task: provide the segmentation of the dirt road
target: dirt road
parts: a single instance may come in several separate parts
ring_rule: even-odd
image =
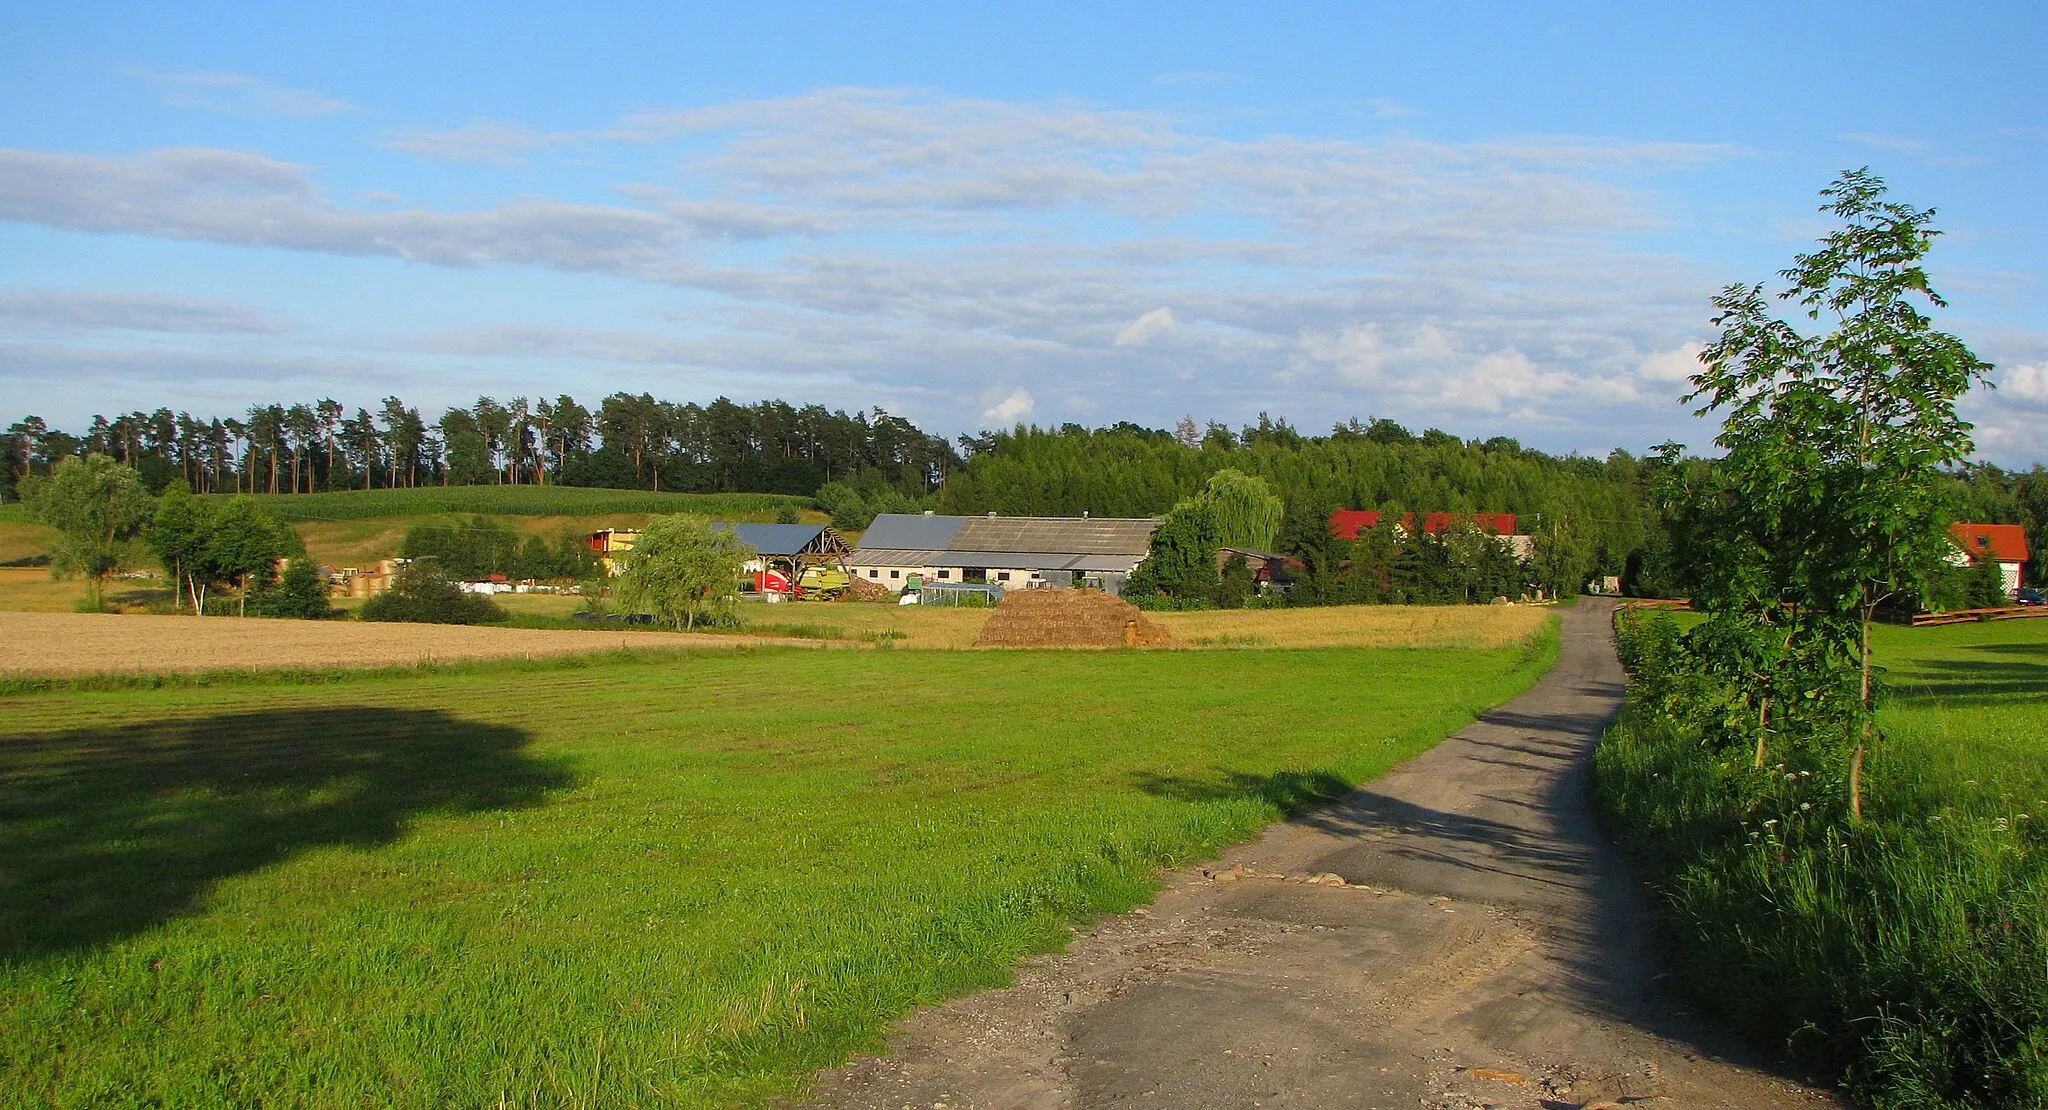
[[[1550,1110],[1619,1105],[1742,1109],[1839,1105],[1829,1096],[1779,1077],[1693,1019],[1664,986],[1644,892],[1594,826],[1585,798],[1586,757],[1622,695],[1623,678],[1608,636],[1610,606],[1590,601],[1565,612],[1560,661],[1534,689],[1333,807],[1275,829],[1215,864],[1175,874],[1153,907],[1105,921],[1062,954],[1023,968],[1016,985],[915,1014],[891,1035],[889,1052],[821,1076],[810,1106],[833,1108],[1345,1107]]]

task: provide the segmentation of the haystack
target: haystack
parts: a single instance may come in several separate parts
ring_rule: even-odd
[[[1172,639],[1164,629],[1148,621],[1140,609],[1125,600],[1094,590],[1073,589],[1009,591],[984,625],[976,646],[1025,647],[1083,647],[1166,646]]]

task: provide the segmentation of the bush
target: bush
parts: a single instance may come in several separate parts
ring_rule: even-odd
[[[401,569],[395,577],[391,589],[368,600],[359,611],[359,619],[367,621],[460,624],[498,623],[509,619],[508,612],[485,596],[465,593],[429,561],[416,561]]]
[[[248,602],[248,613],[262,617],[304,619],[324,619],[338,612],[328,605],[328,585],[309,560],[301,558],[290,561],[280,580],[273,585],[265,585],[252,592]]]
[[[1668,617],[1621,620],[1619,643],[1633,680],[1628,704],[1596,752],[1594,798],[1610,834],[1636,852],[1662,891],[1680,981],[1693,995],[1726,1018],[1843,1077],[1854,1092],[1877,1108],[2048,1106],[2048,842],[2029,824],[1948,811],[1898,813],[1853,825],[1841,820],[1840,787],[1813,770],[1778,762],[1757,770],[1743,752],[1721,746],[1688,715],[1701,700],[1699,671]]]

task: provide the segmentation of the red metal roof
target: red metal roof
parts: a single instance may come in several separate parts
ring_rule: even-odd
[[[1516,532],[1517,516],[1512,513],[1471,513],[1432,512],[1423,514],[1422,530],[1429,535],[1441,534],[1464,522],[1469,522],[1484,532],[1495,535],[1512,535]],[[1360,532],[1376,527],[1383,515],[1377,511],[1348,510],[1340,509],[1331,513],[1330,526],[1335,536],[1355,542]],[[1415,528],[1416,513],[1406,513],[1400,524],[1402,530],[1412,532]]]
[[[1974,561],[1988,553],[1999,562],[2025,562],[2029,557],[2029,550],[2023,526],[2015,524],[1990,524],[1957,522],[1950,525],[1951,534]]]

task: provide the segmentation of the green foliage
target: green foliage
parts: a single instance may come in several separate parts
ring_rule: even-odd
[[[1263,480],[1232,469],[1225,469],[1211,475],[1199,498],[1207,512],[1218,545],[1270,551],[1279,531],[1284,513],[1284,503]]]
[[[654,518],[619,562],[615,594],[622,605],[652,614],[659,620],[682,630],[693,629],[699,621],[726,622],[732,620],[743,563],[755,553],[729,529],[715,529],[697,518],[678,515]]]
[[[512,575],[520,569],[522,546],[519,533],[509,522],[482,516],[472,516],[444,524],[417,524],[408,529],[400,554],[407,559],[434,559],[447,577],[459,581],[471,581],[483,579],[494,573]]]
[[[221,500],[195,497],[175,482],[160,501],[149,531],[149,541],[167,575],[175,582],[174,595],[180,604],[190,603],[196,615],[206,612],[206,595],[212,588],[232,583],[242,587],[245,602],[250,590],[266,588],[274,578],[277,561],[292,555],[303,555],[303,547],[295,532],[270,517],[247,495]]]
[[[339,612],[329,605],[327,583],[309,559],[297,558],[289,562],[284,573],[276,583],[261,586],[252,593],[248,602],[248,611],[251,615],[274,618],[309,619],[325,619]]]
[[[1165,869],[1196,861],[1411,757],[1536,678],[1550,657],[1541,649],[1082,653],[682,652],[236,682],[200,679],[11,697],[0,775],[0,1085],[54,1105],[471,1107],[511,1103],[608,1107],[746,1107],[799,1098],[817,1071],[877,1044],[890,1023],[921,1006],[1009,981],[1018,960],[1067,944],[1075,921],[1144,903]]]
[[[1728,674],[1703,673],[1694,630],[1681,637],[1668,617],[1622,620],[1620,642],[1632,679],[1629,704],[1596,753],[1594,798],[1609,831],[1643,860],[1664,895],[1681,979],[1689,991],[1736,1024],[1840,1075],[1870,1106],[1924,1110],[2048,1105],[2048,975],[2048,840],[2039,820],[2048,773],[2037,739],[2048,712],[2048,689],[2033,662],[2000,668],[1993,660],[2043,652],[2042,629],[1877,629],[1890,662],[1921,654],[1921,669],[1884,710],[1889,755],[1874,764],[1877,783],[1869,819],[1850,826],[1841,764],[1799,744],[1780,745],[1781,759],[1758,768],[1713,709],[1730,706]],[[1994,714],[2012,717],[2012,766],[2003,768],[1987,743]],[[1853,718],[1859,696],[1852,677],[1830,692],[1836,718]]]
[[[1997,559],[1986,557],[1975,560],[1968,573],[1966,591],[1969,608],[1988,608],[2008,605],[2012,600],[2005,588],[2002,566]]]
[[[1242,609],[1249,600],[1256,596],[1257,586],[1256,580],[1245,556],[1234,552],[1224,564],[1215,595],[1217,607],[1223,609]]]
[[[1155,593],[1205,606],[1213,605],[1218,581],[1218,544],[1213,516],[1204,500],[1197,499],[1180,503],[1167,513],[1152,536],[1150,552],[1126,580],[1123,594],[1133,600]]]
[[[96,609],[102,601],[104,580],[122,566],[125,546],[140,535],[155,509],[138,473],[103,454],[65,457],[48,476],[29,476],[19,484],[28,519],[56,528],[60,538],[52,560],[53,571],[83,572],[89,584],[89,603]]]
[[[1744,719],[1755,720],[1760,763],[1771,722],[1791,724],[1790,735],[1826,738],[1848,761],[1849,814],[1860,815],[1859,772],[1872,738],[1869,627],[1879,607],[1898,597],[1924,595],[1938,577],[1952,548],[1943,518],[1950,492],[1943,468],[1959,463],[1971,449],[1970,426],[1957,416],[1954,402],[1990,369],[1956,337],[1935,330],[1920,306],[1943,306],[1920,265],[1937,233],[1927,227],[1933,213],[1884,201],[1884,183],[1866,170],[1846,172],[1822,192],[1842,226],[1782,274],[1791,284],[1780,296],[1833,323],[1825,334],[1810,336],[1772,315],[1761,286],[1728,286],[1716,299],[1721,337],[1705,351],[1690,400],[1704,400],[1700,413],[1721,412],[1723,459],[1708,480],[1686,487],[1678,498],[1707,540],[1692,550],[1693,604],[1710,612],[1721,631],[1697,646],[1744,645],[1713,664],[1727,671],[1787,677],[1800,689],[1833,688],[1842,668],[1861,668],[1857,732],[1842,736],[1798,724],[1815,702],[1783,699],[1760,679],[1741,698]]]
[[[518,516],[594,516],[634,513],[689,513],[724,519],[764,518],[786,507],[809,508],[812,499],[769,494],[718,494],[662,493],[538,485],[483,486],[361,490],[292,495],[254,494],[256,502],[281,521],[352,520],[444,513],[466,513]]]
[[[464,592],[430,560],[419,560],[399,569],[389,590],[370,598],[358,611],[358,618],[365,621],[458,624],[465,625],[503,622],[510,615],[487,596]]]
[[[859,532],[867,529],[877,515],[885,513],[916,513],[935,507],[938,502],[935,495],[908,492],[897,486],[878,481],[833,481],[820,485],[815,496],[818,505],[832,517],[833,526],[843,531]]]

